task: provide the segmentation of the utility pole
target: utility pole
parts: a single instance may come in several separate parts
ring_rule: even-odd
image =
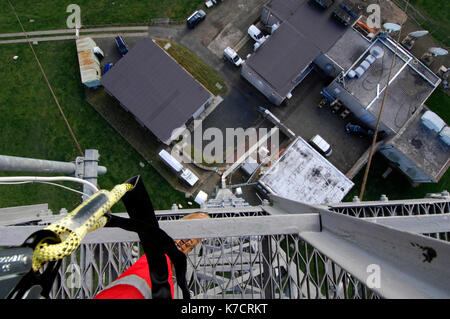
[[[71,175],[88,181],[97,186],[97,181],[98,175],[104,175],[107,171],[106,167],[98,165],[99,157],[98,150],[92,149],[86,149],[84,157],[77,157],[74,162],[66,162],[45,160],[12,156],[0,155],[0,171],[32,172],[36,173],[57,174]],[[83,185],[83,193],[87,194],[90,196],[83,195],[83,201],[93,194],[93,190],[85,185]]]

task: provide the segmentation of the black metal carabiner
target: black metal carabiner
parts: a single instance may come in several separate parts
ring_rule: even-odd
[[[0,273],[0,280],[4,279],[6,285],[1,289],[2,294],[0,296],[7,299],[29,299],[48,298],[55,279],[62,261],[53,262],[49,262],[42,272],[34,272],[32,268],[32,260],[34,249],[41,243],[45,242],[54,244],[60,242],[59,237],[51,231],[47,230],[39,230],[28,237],[20,247],[11,248],[0,251],[0,256],[4,257],[4,263],[0,262],[1,267],[6,271]]]

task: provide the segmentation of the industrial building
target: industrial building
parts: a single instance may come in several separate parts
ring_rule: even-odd
[[[265,27],[271,34],[265,42],[248,58],[241,71],[241,75],[276,105],[280,105],[285,99],[290,97],[293,90],[309,73],[313,68],[312,63],[316,57],[330,49],[338,39],[342,37],[348,28],[331,16],[341,3],[336,2],[327,9],[320,8],[311,1],[303,0],[271,0],[263,8],[261,20]],[[357,18],[350,18],[354,22]]]
[[[268,194],[282,197],[291,200],[308,204],[316,204],[337,203],[341,201],[355,184],[349,179],[319,153],[301,137],[297,137],[278,159],[257,182]]]
[[[389,84],[389,93],[386,99],[381,121],[380,131],[384,131],[388,135],[396,134],[427,99],[440,83],[439,77],[426,67],[420,61],[389,37],[382,34],[372,41],[367,40],[353,30],[349,30],[349,34],[341,39],[327,54],[334,61],[333,68],[338,69],[343,69],[342,75],[337,77],[332,83],[323,90],[325,97],[332,101],[336,99],[341,102],[357,117],[365,124],[371,128],[375,128],[387,84],[392,59],[395,59]]]
[[[138,122],[153,133],[160,141],[168,145],[182,133],[186,127],[186,123],[197,118],[212,103],[212,94],[198,82],[150,38],[146,38],[137,43],[110,71],[101,78],[101,83],[107,92],[118,100],[124,109],[132,113]]]
[[[328,9],[317,5],[317,1],[279,0],[271,0],[264,6],[261,16],[261,21],[270,35],[247,60],[240,73],[273,103],[279,105],[286,99],[290,98],[293,90],[313,69],[318,71],[330,79],[330,83],[322,91],[323,97],[331,104],[343,109],[369,128],[374,129],[381,109],[385,90],[389,84],[389,93],[386,97],[380,123],[380,136],[384,138],[380,152],[405,174],[413,183],[437,182],[447,169],[449,154],[448,145],[436,136],[432,136],[419,122],[424,103],[441,82],[440,78],[425,65],[399,44],[385,32],[370,35],[358,32],[354,26],[359,17],[357,8],[348,1],[327,1]],[[346,16],[348,23],[344,24],[333,16],[342,11],[343,7],[349,9],[343,11],[353,13]],[[417,140],[424,140],[423,147],[418,147]],[[390,66],[394,58],[394,65],[390,75]]]
[[[97,46],[95,42],[89,37],[85,37],[76,40],[77,53],[78,57],[81,79],[82,84],[88,87],[97,87],[101,85],[100,81],[101,75],[101,68],[100,63],[96,55],[95,56],[94,50]]]
[[[421,118],[426,109],[423,104],[440,84],[440,78],[394,40],[386,34],[380,34],[372,40],[366,38],[350,28],[341,39],[327,52],[320,57],[319,63],[324,69],[327,65],[329,70],[335,70],[339,75],[321,92],[330,103],[336,102],[343,105],[349,110],[366,126],[375,129],[383,101],[385,91],[387,87],[391,62],[395,59],[389,82],[389,90],[385,100],[380,122],[380,132],[385,138],[380,148],[380,152],[412,182],[417,183],[438,182],[447,169],[450,155],[449,147],[438,136],[439,132],[432,133],[421,122]]]
[[[402,130],[381,146],[379,151],[392,162],[413,182],[417,183],[438,182],[448,168],[450,160],[450,150],[448,136],[448,126],[445,125],[437,132],[427,126],[424,122],[424,116],[429,110],[423,106],[412,116]]]

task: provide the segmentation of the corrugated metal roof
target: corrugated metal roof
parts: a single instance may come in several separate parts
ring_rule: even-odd
[[[77,48],[77,52],[79,52],[91,50],[96,46],[96,43],[92,40],[93,39],[88,37],[84,37],[76,40]]]
[[[86,83],[98,80],[100,80],[101,74],[101,69],[100,64],[98,60],[93,51],[93,49],[97,44],[90,38],[82,38],[76,40],[76,44],[79,64],[81,79],[82,83]]]
[[[201,106],[210,99],[211,94],[155,43],[148,38],[140,41],[106,74],[101,78],[101,82],[108,92],[112,95],[146,127],[154,133],[163,142],[170,140],[173,130],[183,126]]]

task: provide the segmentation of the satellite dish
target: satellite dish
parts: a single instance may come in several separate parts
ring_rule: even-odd
[[[397,24],[393,23],[385,23],[384,25],[383,23],[383,28],[389,32],[389,33],[399,31],[401,28],[401,26]]]
[[[408,36],[415,38],[417,38],[427,35],[429,32],[425,30],[421,30],[419,31],[415,31],[408,34]]]
[[[448,51],[442,48],[434,47],[433,47],[428,50],[433,56],[440,56],[447,55],[448,53]]]

